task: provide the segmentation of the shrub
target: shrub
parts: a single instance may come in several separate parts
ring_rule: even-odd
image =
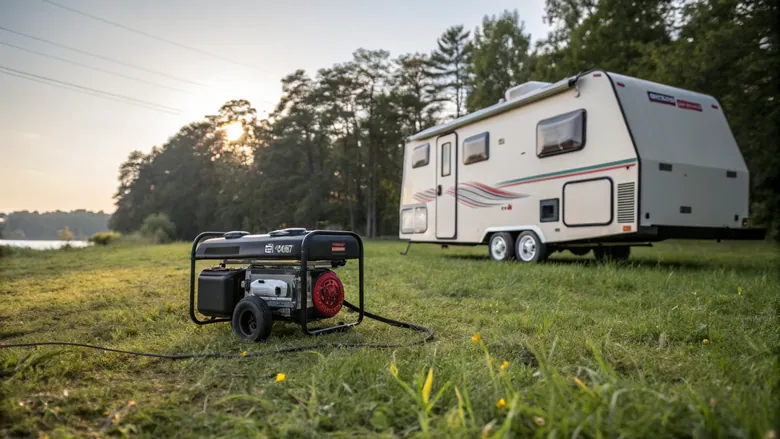
[[[152,240],[155,243],[163,243],[171,241],[175,235],[175,225],[164,212],[150,215],[144,220],[140,230],[141,235]]]
[[[74,234],[69,230],[68,226],[65,226],[64,229],[58,230],[57,233],[58,238],[63,241],[70,241],[74,239]]]
[[[90,237],[88,241],[97,245],[107,245],[116,240],[120,238],[120,234],[116,232],[99,232]]]

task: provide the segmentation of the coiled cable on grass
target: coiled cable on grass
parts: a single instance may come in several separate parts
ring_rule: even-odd
[[[63,346],[78,347],[125,354],[132,355],[166,359],[227,358],[258,357],[273,354],[280,354],[326,348],[396,348],[428,343],[434,339],[434,331],[429,328],[416,324],[390,319],[379,315],[364,311],[365,317],[396,327],[410,329],[417,332],[423,332],[427,334],[425,338],[411,343],[392,343],[386,344],[364,343],[324,343],[263,351],[259,352],[235,353],[200,353],[164,354],[126,350],[82,343],[57,341],[8,344],[0,344],[0,349],[43,346]],[[359,311],[358,307],[344,300],[344,306],[354,311]]]

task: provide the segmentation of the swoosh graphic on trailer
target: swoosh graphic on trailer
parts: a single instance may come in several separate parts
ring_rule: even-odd
[[[561,178],[592,173],[599,172],[625,167],[635,166],[637,163],[637,158],[631,158],[612,162],[560,171],[556,172],[541,174],[533,176],[504,181],[497,184],[500,187],[506,187],[535,182]]]
[[[528,195],[523,194],[519,194],[501,190],[497,188],[494,188],[479,182],[465,182],[458,186],[468,187],[476,189],[484,193],[497,199],[507,199],[522,198]]]
[[[467,205],[470,207],[489,207],[493,206],[500,205],[500,203],[492,203],[483,201],[479,199],[463,192],[466,192],[459,189],[457,199],[461,204]],[[447,195],[455,196],[454,190],[451,187]]]
[[[423,191],[419,192],[413,194],[412,197],[416,200],[423,203],[429,203],[435,199],[435,188],[430,188]]]
[[[486,207],[499,206],[510,200],[528,197],[528,195],[500,190],[478,182],[466,182],[458,185],[457,192],[457,197],[454,186],[448,189],[447,194],[457,198],[458,202],[472,208],[477,207]]]

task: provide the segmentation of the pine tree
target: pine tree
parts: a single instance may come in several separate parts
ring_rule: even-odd
[[[465,113],[465,99],[469,75],[467,68],[470,62],[472,47],[469,40],[470,32],[465,30],[463,25],[456,25],[447,29],[438,40],[438,49],[434,51],[431,57],[431,63],[434,67],[435,74],[440,80],[442,89],[447,91],[454,98],[456,119]]]

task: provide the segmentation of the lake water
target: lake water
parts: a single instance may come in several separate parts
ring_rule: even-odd
[[[0,246],[6,245],[7,246],[28,248],[40,250],[53,249],[57,249],[62,247],[68,242],[57,240],[8,240],[0,239]],[[91,245],[88,241],[70,241],[70,246],[79,248]]]

